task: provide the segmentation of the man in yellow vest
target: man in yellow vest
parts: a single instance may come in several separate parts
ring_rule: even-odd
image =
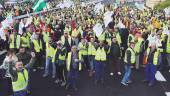
[[[52,62],[55,62],[57,67],[57,81],[56,79],[55,83],[61,83],[61,86],[65,86],[66,82],[65,76],[66,62],[66,56],[67,52],[65,47],[63,45],[61,41],[58,41],[57,44],[57,51],[55,53],[53,58],[56,59]]]
[[[47,77],[49,74],[49,70],[50,72],[49,67],[50,69],[50,65],[52,62],[52,60],[54,52],[53,43],[51,38],[49,38],[49,40],[46,44],[46,61],[45,65],[46,63],[45,68],[45,74],[44,72],[43,77]],[[53,72],[52,75],[52,78],[55,78],[55,74],[54,70],[55,71],[55,68],[57,66],[53,65],[52,68],[53,66],[53,71],[52,72]]]
[[[123,78],[121,82],[122,85],[127,86],[128,86],[129,83],[131,83],[130,77],[131,75],[131,67],[134,63],[135,65],[135,53],[134,49],[135,45],[134,40],[132,43],[132,40],[129,44],[129,48],[125,51],[125,55],[124,60],[125,66],[124,64],[125,68],[125,73]]]
[[[36,56],[36,62],[33,70],[34,72],[37,71],[37,68],[42,68],[42,59],[43,61],[42,56],[42,49],[43,51],[42,41],[39,36],[39,34],[35,34],[35,36],[33,40],[32,39],[31,48],[32,52],[34,52]]]
[[[166,57],[168,64],[169,68],[170,66],[170,36],[168,36],[168,39],[166,45]],[[170,73],[170,68],[169,71]]]
[[[155,76],[157,68],[156,69],[158,62],[159,51],[156,49],[156,45],[154,44],[153,44],[149,47],[151,48],[148,48],[146,53],[147,55],[147,64],[145,69],[146,75],[146,80],[145,78],[144,82],[149,82],[148,86],[153,86],[156,80]]]
[[[14,33],[10,34],[10,43],[9,48],[12,49],[19,49],[20,45],[20,34],[19,36],[16,32],[12,32]]]
[[[79,50],[80,54],[81,52],[82,58],[84,61],[84,66],[83,67],[87,68],[89,71],[90,67],[88,61],[88,57],[87,50],[88,52],[87,47],[88,47],[87,44],[88,44],[85,38],[82,38],[81,41],[78,46]]]
[[[74,45],[73,47],[72,45],[71,52],[68,53],[66,66],[68,73],[67,80],[67,84],[66,89],[70,88],[68,87],[73,87],[74,90],[77,91],[77,85],[76,87],[78,76],[79,71],[81,71],[82,67],[81,63],[82,61],[81,55],[78,51],[76,46]]]
[[[91,77],[93,75],[94,71],[94,67],[95,63],[94,65],[95,61],[95,58],[97,46],[98,45],[95,41],[95,37],[90,37],[90,42],[88,42],[88,61],[90,65],[90,69],[89,76]]]
[[[99,45],[96,51],[95,58],[95,84],[97,84],[100,80],[103,85],[104,82],[104,69],[106,65],[107,57],[107,55],[108,47],[104,45],[104,41],[102,39],[99,43]]]
[[[24,32],[22,36],[21,37],[21,47],[23,47],[27,49],[30,47],[30,43],[29,40],[31,39],[27,38],[27,33]]]
[[[65,48],[66,46],[67,51],[70,52],[71,50],[72,42],[72,38],[68,33],[68,31],[64,31],[64,35],[62,37],[61,35],[61,40],[64,46]]]
[[[136,69],[139,69],[141,63],[141,59],[140,59],[142,55],[142,49],[144,46],[143,45],[144,41],[142,37],[137,38],[137,41],[135,45],[135,49],[134,47],[136,54]]]
[[[31,58],[30,62],[26,65],[24,66],[22,62],[23,61],[17,61],[15,65],[15,67],[10,68],[10,72],[12,80],[12,85],[14,94],[12,95],[15,96],[27,96],[29,89],[28,91],[29,81],[29,71],[33,64],[35,60],[34,57],[35,59],[35,54],[33,53],[31,53],[32,58]]]

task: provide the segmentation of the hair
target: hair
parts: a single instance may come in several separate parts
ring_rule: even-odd
[[[13,49],[9,49],[11,50],[8,50],[7,55],[8,56],[11,54],[15,53]]]

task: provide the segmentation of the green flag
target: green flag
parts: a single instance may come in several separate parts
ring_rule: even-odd
[[[43,0],[36,0],[33,7],[33,10],[37,12],[43,10],[44,7],[46,7],[46,2]]]

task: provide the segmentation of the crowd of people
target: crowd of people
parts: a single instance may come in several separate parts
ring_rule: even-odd
[[[0,68],[6,70],[6,76],[11,78],[14,94],[14,96],[26,96],[27,93],[30,87],[29,80],[30,71],[36,72],[37,71],[44,70],[43,78],[50,76],[56,79],[55,83],[59,84],[67,89],[72,88],[77,91],[77,79],[81,71],[87,71],[90,77],[94,77],[94,84],[104,83],[104,75],[106,70],[106,66],[110,66],[108,70],[111,76],[116,75],[123,76],[121,83],[123,86],[127,86],[132,82],[130,77],[131,75],[132,68],[137,70],[145,66],[146,79],[145,77],[143,82],[147,82],[149,86],[153,86],[156,80],[155,75],[157,70],[164,70],[170,67],[170,19],[166,17],[164,11],[149,8],[142,10],[138,9],[133,6],[120,5],[116,8],[110,4],[104,6],[104,9],[97,13],[94,10],[95,5],[90,4],[85,6],[77,6],[73,9],[61,11],[56,11],[46,12],[39,15],[31,16],[31,23],[27,24],[30,19],[26,18],[18,19],[14,20],[12,25],[3,29],[5,33],[5,38],[0,40],[2,50],[4,49],[9,50]],[[15,9],[9,10],[10,6],[6,6],[6,10],[1,8],[0,15],[0,23],[11,13],[13,17],[32,12],[31,4],[25,4],[25,9],[19,6],[12,7]],[[102,25],[103,31],[100,36],[96,36],[93,27],[97,24]],[[107,12],[112,12],[112,21],[106,25],[104,19],[104,14]],[[122,74],[122,64],[124,67],[124,74]],[[53,2],[49,4],[55,5]]]

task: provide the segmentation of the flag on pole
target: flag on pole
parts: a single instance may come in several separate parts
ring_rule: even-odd
[[[46,6],[46,2],[43,0],[36,0],[33,7],[33,10],[37,12],[43,10]]]

